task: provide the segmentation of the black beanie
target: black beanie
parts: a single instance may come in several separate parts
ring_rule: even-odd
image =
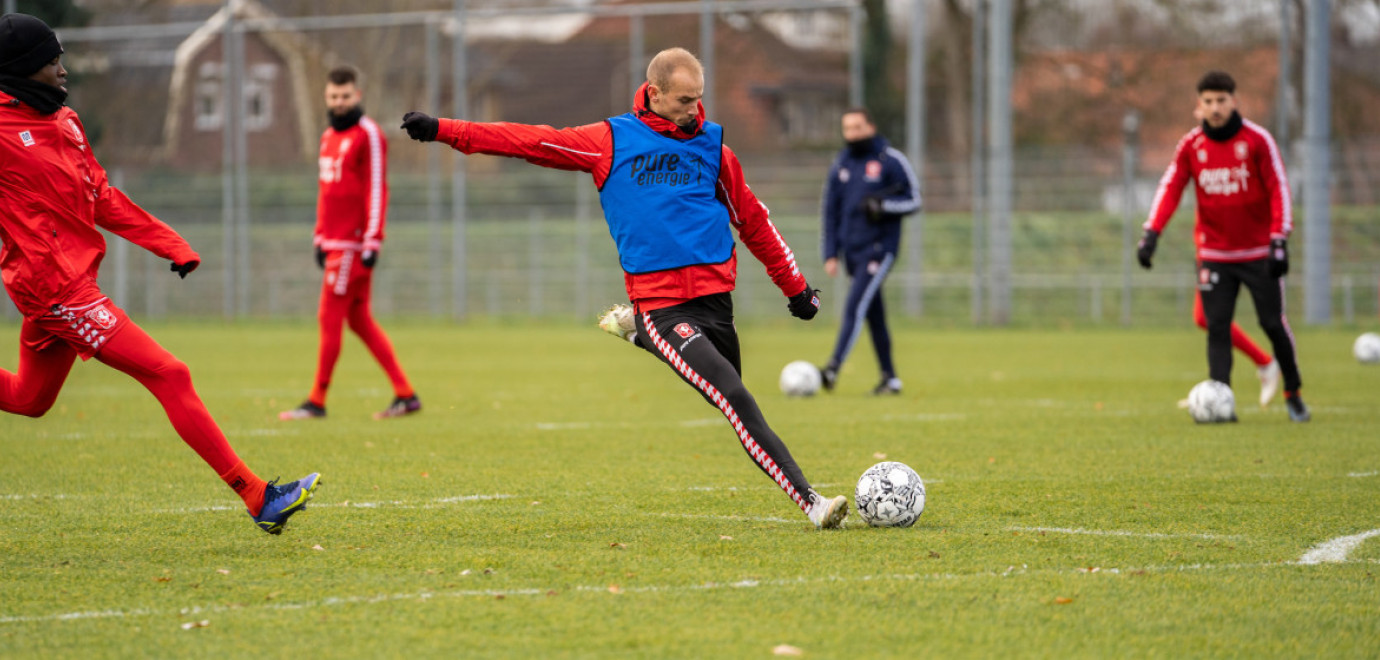
[[[33,75],[56,57],[64,52],[53,30],[40,19],[26,14],[12,13],[0,17],[0,74],[27,77]]]

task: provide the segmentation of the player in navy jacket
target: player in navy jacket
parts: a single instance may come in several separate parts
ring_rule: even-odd
[[[837,382],[838,371],[855,343],[865,320],[868,326],[879,363],[881,379],[873,394],[899,394],[902,385],[892,360],[890,338],[886,323],[881,287],[895,262],[900,242],[903,217],[918,210],[921,204],[918,181],[905,156],[879,135],[868,111],[862,108],[851,108],[842,115],[842,132],[847,145],[840,153],[831,167],[826,181],[822,205],[823,231],[822,247],[825,270],[830,277],[836,276],[840,256],[852,281],[838,337],[830,360],[821,370],[825,387],[831,391]]]

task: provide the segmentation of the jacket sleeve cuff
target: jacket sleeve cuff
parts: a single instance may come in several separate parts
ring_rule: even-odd
[[[452,144],[460,138],[463,126],[466,122],[462,120],[443,118],[438,119],[439,127],[437,137],[437,141],[448,143]]]
[[[366,251],[378,252],[381,247],[381,241],[377,240],[367,240],[363,242],[363,249]]]

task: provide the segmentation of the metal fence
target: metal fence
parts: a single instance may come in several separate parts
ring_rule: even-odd
[[[417,108],[447,115],[564,124],[586,123],[624,110],[646,56],[667,45],[688,45],[706,60],[714,117],[728,117],[728,143],[740,151],[748,181],[767,206],[810,280],[840,304],[846,282],[826,282],[819,254],[818,197],[836,142],[837,111],[861,97],[862,3],[851,0],[759,0],[567,5],[461,2],[388,3],[397,11],[351,14],[352,3],[293,14],[296,3],[229,0],[217,7],[185,3],[98,17],[90,28],[61,30],[73,75],[73,105],[83,116],[99,157],[131,198],[177,228],[203,256],[203,270],[180,282],[159,259],[113,236],[101,279],[106,292],[137,317],[285,318],[314,316],[321,283],[310,241],[316,190],[314,142],[325,122],[319,101],[321,73],[333,62],[353,62],[365,72],[366,107],[389,132],[391,189],[387,239],[375,277],[374,306],[379,315],[589,317],[624,296],[621,271],[588,175],[539,169],[518,161],[453,155],[442,146],[411,143],[395,126],[403,110]],[[1154,272],[1131,271],[1124,238],[1141,223],[1169,145],[1152,145],[1146,137],[1036,146],[1018,121],[1010,167],[1009,321],[1018,324],[1087,323],[1184,323],[1192,304],[1191,193],[1168,231]],[[926,213],[908,220],[906,247],[885,296],[893,312],[946,326],[986,320],[980,295],[993,286],[976,202],[988,175],[949,133],[973,130],[941,119],[945,94],[969,93],[934,75],[945,24],[934,19],[939,3],[926,4],[929,21],[915,21],[912,3],[893,3],[895,59],[902,60],[909,43],[928,44],[922,95],[908,95],[907,118],[925,117],[930,136],[920,170]],[[1380,317],[1380,141],[1379,133],[1334,145],[1331,220],[1331,298],[1336,319],[1349,322]],[[763,319],[783,315],[784,299],[741,245],[738,315]],[[1038,76],[1049,33],[1027,32],[1012,76],[1017,95]],[[899,62],[893,68],[903,91],[918,71]],[[1289,149],[1291,175],[1304,172],[1299,149]],[[893,141],[914,148],[915,122]],[[577,103],[563,92],[574,78],[585,95]],[[1293,244],[1306,240],[1309,224],[1304,218]],[[1268,37],[1237,48],[1271,47]],[[1292,300],[1303,293],[1291,277]],[[914,41],[917,23],[927,39]]]

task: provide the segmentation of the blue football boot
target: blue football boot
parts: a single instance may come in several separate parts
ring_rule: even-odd
[[[288,519],[297,512],[303,509],[311,498],[320,482],[320,474],[312,473],[301,479],[279,486],[276,479],[267,484],[260,514],[256,516],[251,515],[257,525],[265,532],[275,535],[280,534]]]

